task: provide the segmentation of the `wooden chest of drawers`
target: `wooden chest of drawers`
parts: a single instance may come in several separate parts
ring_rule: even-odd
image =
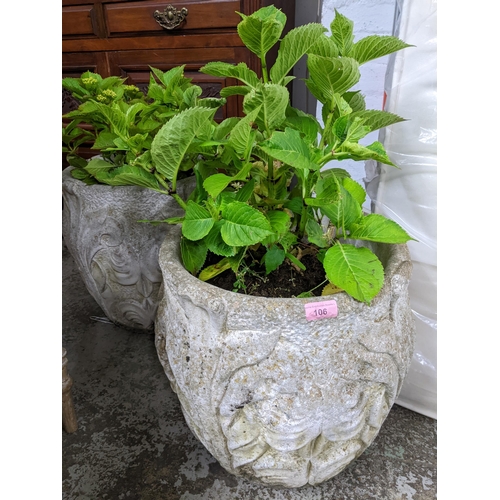
[[[241,18],[235,11],[248,15],[261,7],[273,4],[288,16],[286,31],[294,27],[295,0],[175,0],[171,3],[158,0],[126,1],[121,0],[62,0],[62,57],[63,77],[70,76],[77,77],[87,70],[99,73],[103,77],[115,75],[128,78],[127,82],[144,89],[149,82],[150,66],[166,71],[175,66],[186,64],[185,74],[203,88],[203,97],[218,96],[222,87],[236,84],[235,80],[212,77],[197,72],[203,65],[211,61],[222,61],[232,63],[245,62],[253,71],[258,71],[259,63],[257,57],[245,48],[238,37],[236,27]],[[241,96],[232,96],[216,118],[221,119],[231,116],[241,116]],[[64,114],[79,105],[68,92],[63,91],[62,108]],[[271,51],[269,65],[276,56]]]

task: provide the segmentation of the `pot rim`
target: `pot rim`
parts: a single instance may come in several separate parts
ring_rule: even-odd
[[[341,292],[331,295],[325,296],[301,298],[295,297],[284,298],[276,297],[265,297],[239,293],[224,289],[203,281],[192,275],[183,265],[180,254],[180,247],[181,225],[170,226],[159,252],[159,264],[163,274],[168,274],[172,276],[172,283],[180,293],[183,286],[190,284],[212,296],[216,295],[229,303],[236,300],[240,301],[242,297],[254,300],[256,304],[262,303],[281,304],[292,303],[305,305],[314,302],[323,302],[335,300],[340,308],[345,309],[347,306],[351,310],[364,307],[374,307],[386,297],[391,291],[391,281],[398,274],[410,279],[412,266],[409,250],[406,244],[382,244],[378,245],[379,250],[385,251],[389,255],[387,264],[384,268],[384,284],[377,296],[373,298],[370,305],[355,299],[345,292]],[[168,259],[167,254],[171,254],[172,258]]]

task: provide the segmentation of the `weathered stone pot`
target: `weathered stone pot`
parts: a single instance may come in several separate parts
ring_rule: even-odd
[[[380,245],[376,251],[386,268],[385,286],[369,307],[344,293],[313,299],[272,299],[232,293],[200,281],[185,270],[180,260],[179,239],[180,229],[172,226],[158,253],[163,282],[155,329],[157,353],[173,389],[178,395],[186,421],[195,435],[228,472],[274,486],[297,487],[308,484],[316,485],[338,474],[370,445],[380,429],[400,390],[412,357],[415,331],[408,295],[411,262],[406,245]],[[309,322],[305,315],[305,304],[333,299],[337,302],[339,316]]]
[[[160,246],[165,237],[167,225],[154,225],[138,222],[138,220],[159,220],[184,214],[182,210],[173,198],[142,187],[128,186],[87,185],[81,181],[73,178],[68,167],[62,172],[63,203],[63,239],[77,266],[88,291],[102,309],[106,317],[114,323],[131,328],[152,332],[158,301],[158,293],[162,279],[158,263],[158,254]],[[179,194],[185,198],[194,186],[194,179],[179,182]]]

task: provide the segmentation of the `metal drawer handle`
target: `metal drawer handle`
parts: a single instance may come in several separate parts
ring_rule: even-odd
[[[181,24],[185,19],[188,14],[188,8],[183,8],[178,12],[176,8],[169,4],[164,10],[163,13],[157,10],[154,12],[153,16],[159,25],[168,30],[172,30]]]

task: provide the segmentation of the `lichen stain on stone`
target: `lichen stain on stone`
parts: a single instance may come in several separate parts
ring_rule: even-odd
[[[389,447],[389,446],[385,448],[384,452],[384,456],[389,457],[387,458],[403,459],[404,457],[404,448],[401,446]]]

